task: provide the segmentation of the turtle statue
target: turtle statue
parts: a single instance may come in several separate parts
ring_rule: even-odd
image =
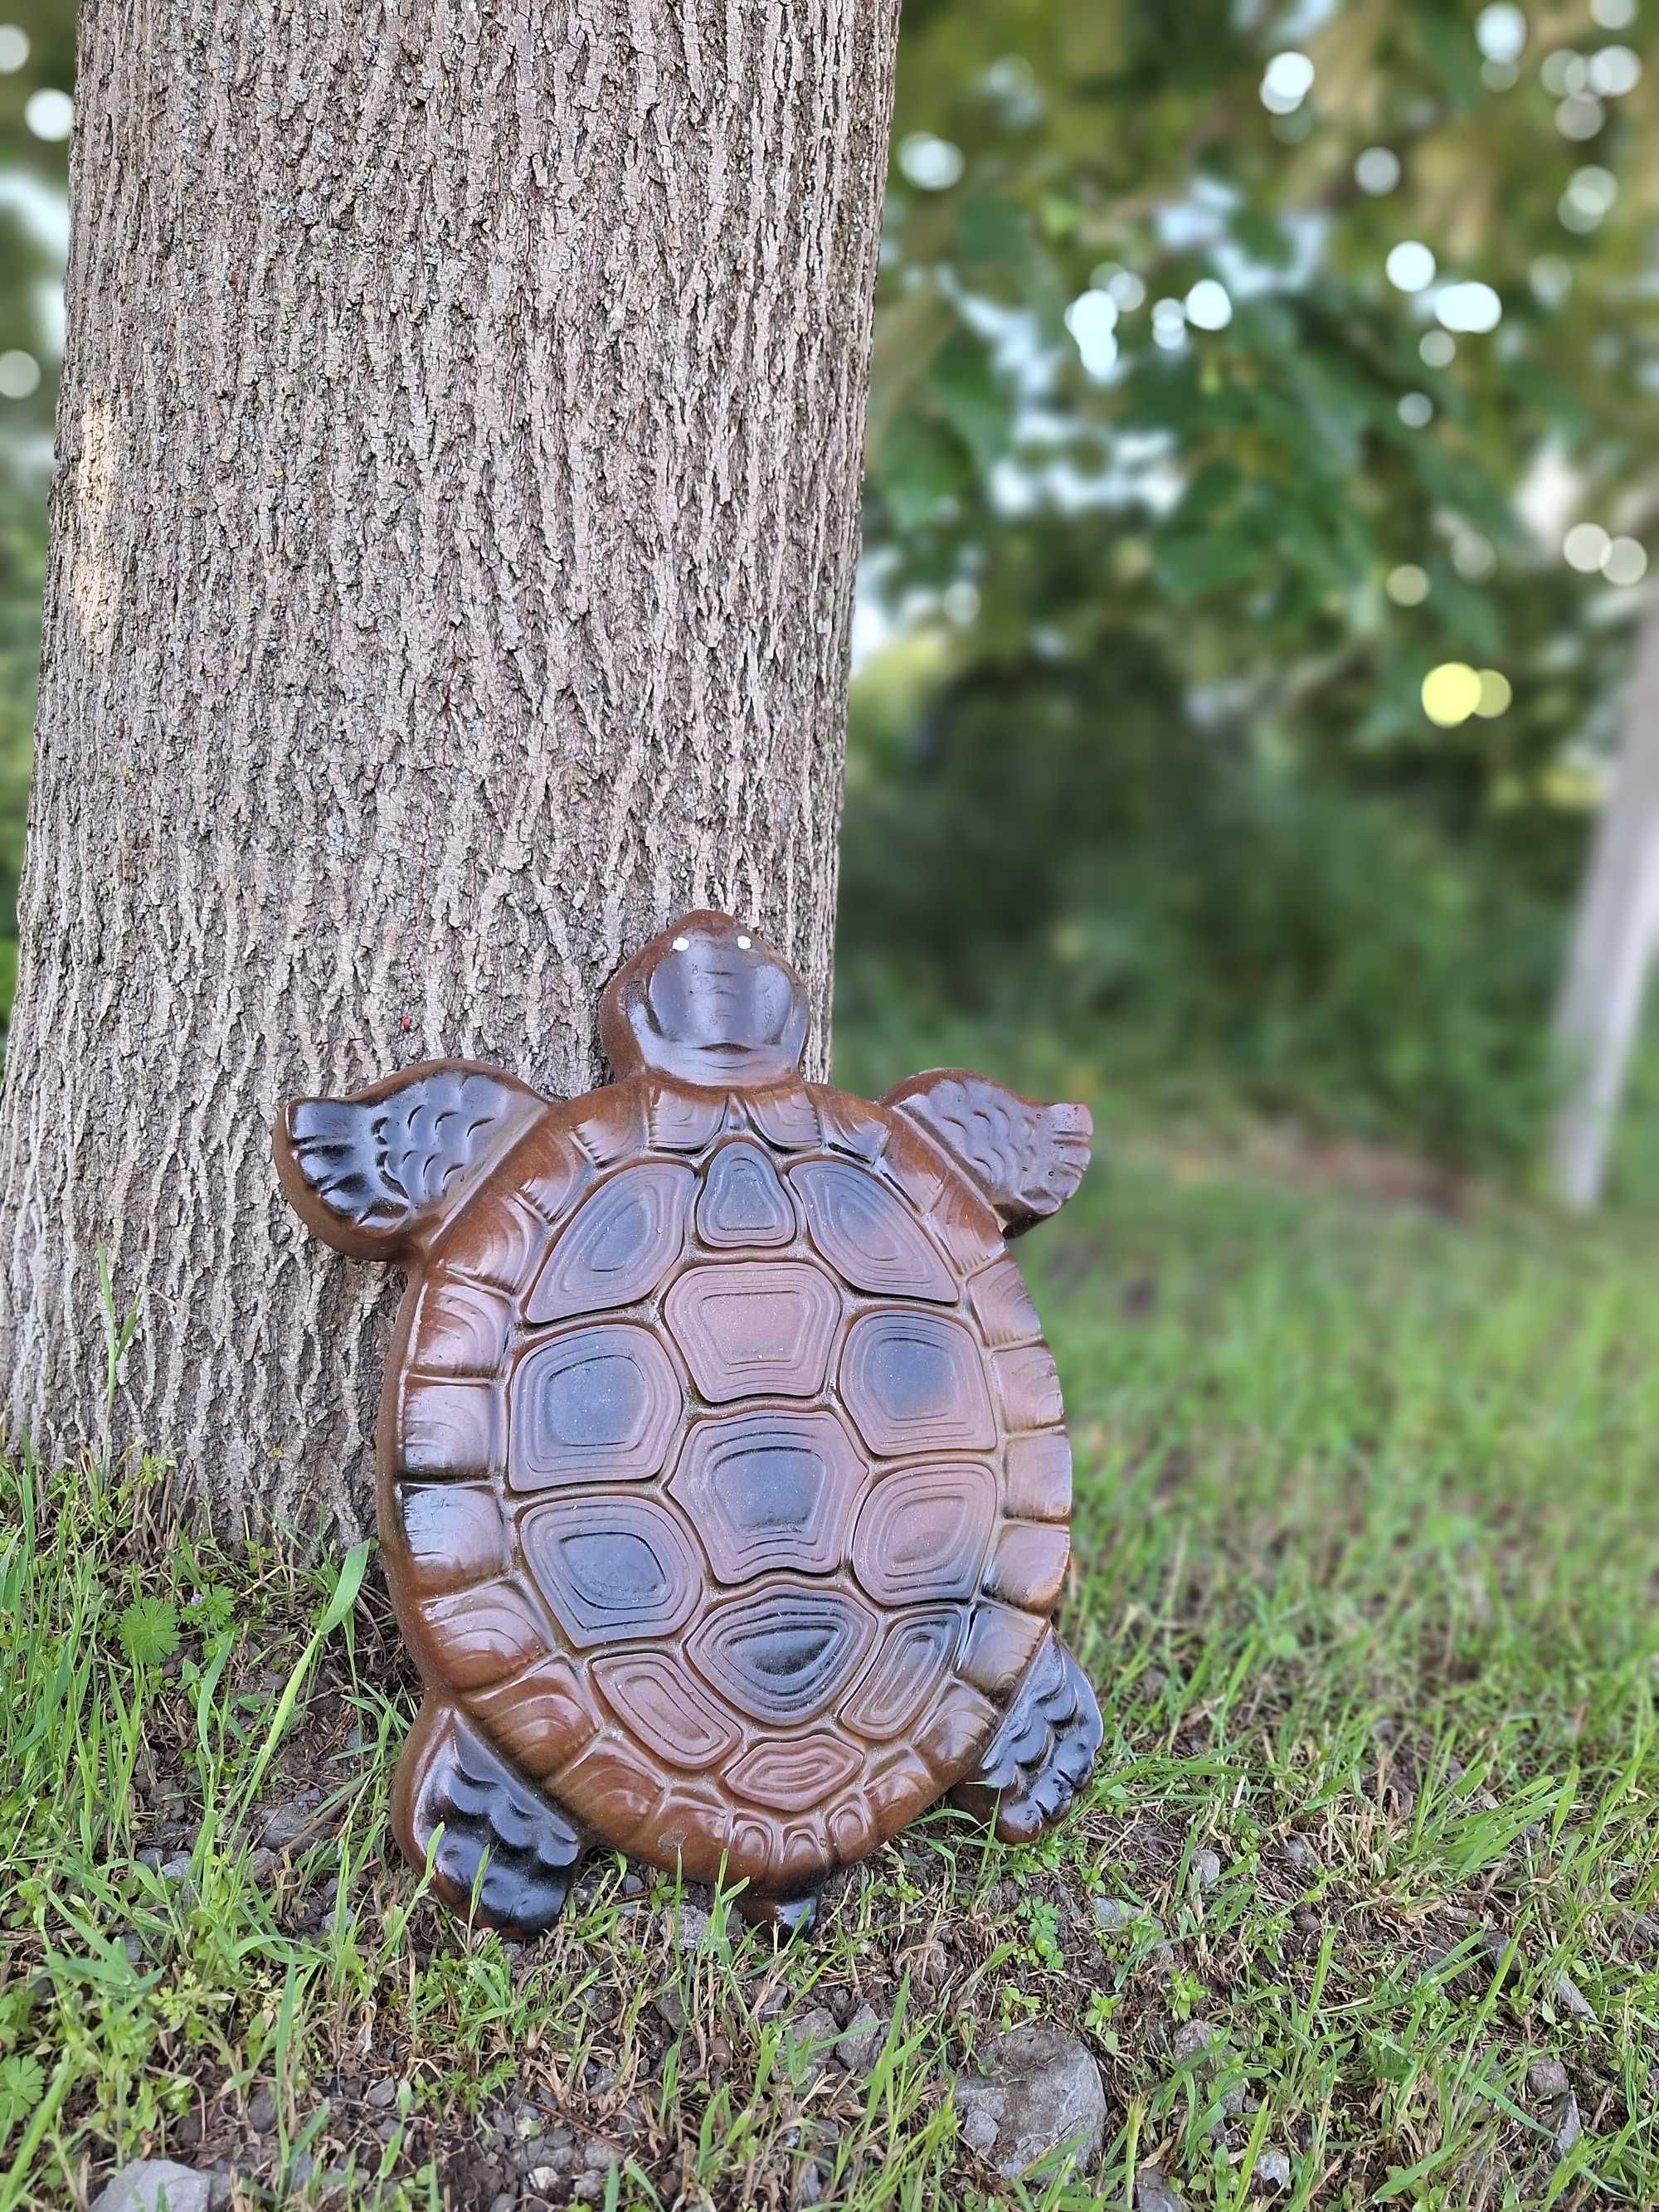
[[[417,1066],[348,1098],[295,1100],[281,1115],[275,1150],[284,1193],[315,1237],[355,1258],[398,1265],[409,1277],[383,1388],[378,1517],[391,1593],[426,1692],[395,1780],[393,1823],[403,1849],[452,1908],[523,1936],[553,1922],[586,1849],[605,1844],[696,1881],[740,1883],[739,1909],[786,1930],[810,1926],[823,1883],[946,1794],[1022,1842],[1060,1817],[1095,1760],[1102,1725],[1091,1689],[1049,1625],[1069,1559],[1070,1459],[1054,1365],[1007,1240],[1061,1206],[1085,1170],[1091,1121],[1081,1106],[1036,1104],[959,1069],[916,1075],[874,1105],[800,1076],[808,1011],[799,978],[762,939],[721,914],[693,912],[645,947],[608,985],[599,1020],[613,1084],[562,1103],[490,1067],[459,1060]]]

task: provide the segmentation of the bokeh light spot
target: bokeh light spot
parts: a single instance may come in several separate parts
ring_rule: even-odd
[[[0,398],[14,400],[27,399],[38,390],[42,380],[41,368],[33,356],[23,349],[9,349],[0,353]]]
[[[1439,369],[1449,366],[1455,357],[1456,350],[1455,340],[1443,330],[1431,330],[1425,334],[1419,343],[1419,355],[1427,365]]]
[[[0,73],[11,74],[22,68],[27,60],[32,46],[27,33],[17,25],[0,24]]]
[[[1224,328],[1233,319],[1231,300],[1224,285],[1216,279],[1206,277],[1196,282],[1187,294],[1184,304],[1187,319],[1198,329],[1212,331]]]
[[[1411,392],[1401,398],[1398,405],[1399,418],[1408,428],[1423,428],[1432,420],[1435,411],[1432,401],[1426,393]]]
[[[1569,565],[1582,574],[1594,574],[1600,570],[1610,548],[1610,536],[1600,525],[1591,522],[1580,522],[1568,530],[1563,541],[1563,554]]]
[[[936,191],[948,190],[960,179],[965,166],[963,153],[955,143],[931,133],[919,132],[908,135],[898,147],[899,167],[908,181],[921,189]]]
[[[1468,664],[1454,661],[1437,665],[1424,678],[1420,692],[1424,711],[1431,721],[1442,727],[1457,726],[1477,711],[1482,694],[1482,677]]]
[[[1639,583],[1646,574],[1648,563],[1644,549],[1638,540],[1626,535],[1612,538],[1601,561],[1601,572],[1609,582],[1620,586],[1629,586]]]
[[[1261,82],[1260,95],[1263,105],[1274,115],[1287,115],[1299,106],[1313,86],[1315,74],[1314,64],[1306,54],[1291,49],[1275,55],[1267,64]]]
[[[1437,268],[1436,259],[1431,249],[1420,241],[1407,240],[1395,245],[1386,258],[1385,269],[1389,282],[1398,289],[1407,294],[1419,293],[1433,282]]]
[[[1503,313],[1500,297],[1493,288],[1481,282],[1463,282],[1443,287],[1434,301],[1437,318],[1450,331],[1484,334],[1497,327]]]
[[[1426,573],[1419,564],[1403,563],[1390,571],[1385,581],[1385,589],[1389,599],[1402,607],[1413,607],[1421,605],[1429,596],[1430,581]]]
[[[1401,166],[1396,155],[1388,147],[1374,146],[1361,151],[1354,164],[1355,181],[1362,191],[1373,197],[1383,196],[1394,190],[1401,179]]]
[[[1474,708],[1474,714],[1485,719],[1494,719],[1505,712],[1512,702],[1513,690],[1509,679],[1498,670],[1488,668],[1478,672],[1479,695]]]
[[[1513,63],[1524,49],[1528,34],[1527,19],[1521,8],[1509,0],[1498,0],[1482,9],[1475,22],[1476,40],[1482,53],[1490,61]]]
[[[33,136],[47,143],[60,143],[70,137],[73,123],[73,103],[69,94],[53,88],[40,88],[32,94],[25,105],[24,118],[27,127]]]

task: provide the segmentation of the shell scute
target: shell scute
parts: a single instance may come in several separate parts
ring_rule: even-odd
[[[833,1286],[816,1267],[798,1261],[776,1258],[771,1261],[714,1261],[690,1267],[673,1282],[664,1301],[664,1314],[703,1398],[715,1404],[771,1395],[811,1399],[823,1389],[831,1346],[841,1319],[840,1300]]]
[[[930,1452],[992,1450],[997,1441],[996,1424],[985,1382],[982,1354],[967,1328],[953,1318],[899,1308],[878,1308],[860,1316],[849,1330],[839,1373],[842,1397],[862,1437],[877,1456],[897,1457]]]
[[[860,1511],[854,1538],[853,1564],[863,1589],[880,1604],[890,1607],[971,1596],[975,1590],[998,1510],[997,1482],[990,1468],[979,1462],[960,1461],[901,1467],[886,1473],[872,1487]]]
[[[635,1322],[619,1322],[564,1331],[528,1349],[515,1367],[508,1396],[510,1482],[520,1492],[596,1480],[643,1481],[663,1468],[683,1416],[685,1398],[678,1373],[655,1334]]]
[[[873,1295],[956,1303],[958,1285],[949,1267],[899,1198],[869,1170],[836,1160],[811,1159],[792,1164],[788,1181],[799,1194],[813,1245],[849,1285]]]
[[[719,1580],[738,1584],[769,1570],[826,1574],[843,1556],[853,1500],[866,1473],[863,1457],[839,1417],[829,1412],[769,1408],[695,1424],[667,1489],[700,1533]]]
[[[651,1161],[623,1168],[586,1197],[560,1235],[525,1306],[525,1319],[535,1326],[635,1304],[654,1290],[682,1253],[697,1180],[691,1169],[678,1162]]]

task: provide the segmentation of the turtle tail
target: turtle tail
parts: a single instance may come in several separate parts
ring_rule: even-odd
[[[1103,1735],[1103,1723],[1093,1691],[1066,1646],[1050,1631],[1032,1662],[976,1774],[951,1791],[951,1802],[981,1817],[994,1818],[996,1836],[1004,1844],[1026,1844],[1063,1817],[1093,1765]]]
[[[454,1706],[428,1695],[400,1761],[394,1793],[393,1820],[398,1840],[411,1864],[422,1869],[431,1855],[434,1887],[453,1911],[520,1939],[545,1933],[561,1911],[588,1844],[583,1834],[560,1808],[514,1771]]]

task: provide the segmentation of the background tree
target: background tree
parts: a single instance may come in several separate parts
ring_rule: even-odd
[[[294,0],[262,0],[227,25],[207,0],[178,0],[141,18],[110,0],[81,9],[66,346],[20,975],[0,1128],[0,1325],[10,1425],[53,1451],[94,1424],[100,1371],[96,1253],[108,1247],[118,1302],[143,1301],[115,1406],[114,1442],[166,1445],[223,1513],[356,1518],[386,1299],[298,1255],[270,1183],[268,1117],[284,1094],[343,1089],[404,1062],[457,1051],[505,1064],[550,1091],[580,1090],[598,1073],[592,1009],[617,959],[686,903],[715,902],[761,921],[805,969],[824,1036],[861,423],[896,16],[895,0],[824,0],[759,13],[732,1],[479,15],[421,3],[364,24]]]

